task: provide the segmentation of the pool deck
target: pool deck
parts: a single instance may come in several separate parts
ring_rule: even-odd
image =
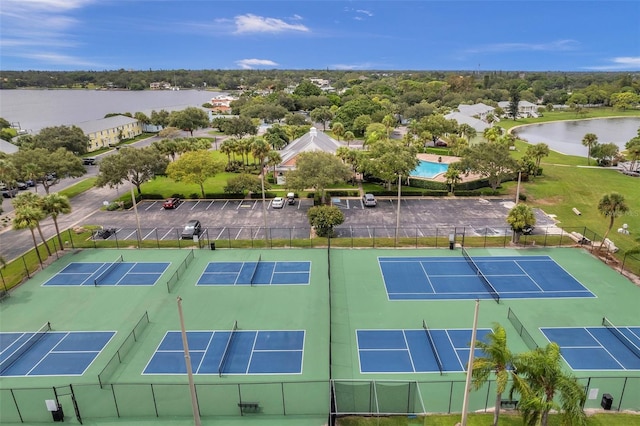
[[[460,160],[460,158],[453,156],[438,155],[432,154],[420,153],[416,155],[419,160],[432,162],[437,163],[451,164]],[[483,178],[478,174],[473,174],[471,173],[467,175],[461,173],[461,182],[472,181]],[[435,181],[440,182],[446,182],[446,178],[444,177],[444,173],[441,173],[432,178],[411,177],[411,179],[422,179]]]

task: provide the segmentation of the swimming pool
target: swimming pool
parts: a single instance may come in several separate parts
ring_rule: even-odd
[[[426,161],[420,161],[419,165],[411,172],[410,176],[415,177],[429,178],[433,178],[438,175],[447,171],[448,169],[448,165],[443,163],[438,163]]]

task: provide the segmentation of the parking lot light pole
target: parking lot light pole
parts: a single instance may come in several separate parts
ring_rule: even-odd
[[[141,244],[141,232],[140,221],[137,208],[137,204],[134,192],[134,185],[132,184],[130,189],[136,221],[137,231],[136,229],[137,234],[138,248],[140,248]]]
[[[401,191],[401,174],[398,174],[398,192],[397,199],[398,197],[397,214],[396,222],[395,241],[395,245],[397,248],[399,231],[400,221],[400,213]]]

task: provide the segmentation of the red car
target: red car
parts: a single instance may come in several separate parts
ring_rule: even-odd
[[[178,198],[168,198],[168,199],[164,201],[163,206],[164,209],[173,209],[177,207],[180,203],[182,201]]]

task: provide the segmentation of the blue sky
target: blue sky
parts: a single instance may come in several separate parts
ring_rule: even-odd
[[[0,70],[17,70],[212,69],[449,70],[602,71],[640,71],[640,1],[520,1],[401,1],[315,1],[157,0],[153,1],[119,0],[3,0],[0,4]]]

